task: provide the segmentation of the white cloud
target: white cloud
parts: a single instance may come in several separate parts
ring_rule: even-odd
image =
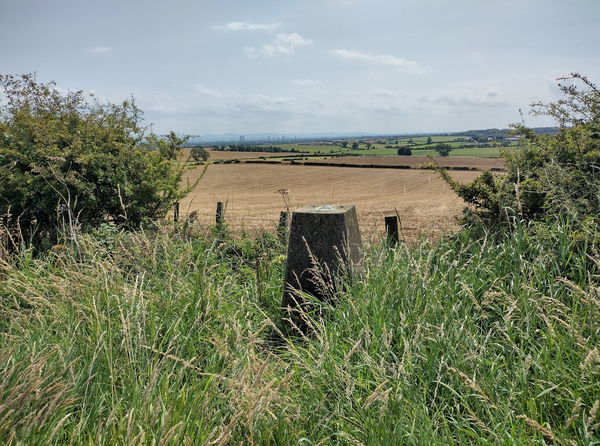
[[[193,133],[224,133],[233,132],[250,133],[266,131],[302,133],[308,131],[354,131],[358,128],[371,132],[413,132],[435,130],[461,130],[472,127],[484,128],[497,127],[515,120],[516,108],[504,92],[505,88],[487,83],[475,86],[471,84],[453,89],[443,88],[428,92],[428,96],[423,96],[418,90],[371,88],[367,85],[363,88],[350,89],[327,82],[317,87],[301,87],[283,94],[275,94],[266,89],[260,91],[239,89],[207,84],[191,85],[180,90],[138,91],[134,93],[140,107],[147,112],[146,118],[156,123],[158,132],[172,130]],[[314,79],[288,79],[288,85],[295,81],[305,81]],[[121,92],[119,98],[126,97],[126,92]],[[472,126],[464,123],[475,122]]]
[[[221,99],[225,99],[235,94],[231,91],[226,92],[201,85],[194,85],[193,87],[194,91],[203,96],[210,98]]]
[[[245,112],[262,113],[287,110],[296,100],[290,97],[273,96],[256,93],[249,94],[240,92],[233,90],[223,90],[211,88],[201,85],[194,85],[193,90],[196,94],[192,94],[186,99],[179,98],[175,99],[181,103],[185,104],[189,102],[194,104],[201,103],[207,112],[233,113]],[[197,109],[197,104],[192,107]]]
[[[332,54],[340,58],[351,60],[363,61],[369,63],[394,67],[402,71],[420,74],[428,73],[430,70],[420,65],[418,62],[399,58],[395,56],[384,54],[371,54],[363,52],[345,49],[336,49],[331,52]]]
[[[322,81],[318,80],[308,79],[295,79],[290,82],[296,85],[307,86],[311,86],[318,85],[322,84]]]
[[[99,54],[108,53],[112,51],[112,49],[111,47],[103,46],[99,46],[97,47],[93,47],[86,49],[86,53],[95,54]]]
[[[459,91],[449,92],[440,96],[430,99],[430,101],[437,104],[441,104],[453,107],[462,106],[462,107],[479,108],[487,108],[506,107],[510,105],[509,101],[503,98],[499,92],[495,90],[491,90],[485,93],[480,93],[464,91],[462,92]]]
[[[398,93],[390,90],[382,89],[377,89],[372,92],[373,95],[378,97],[389,98],[396,98],[398,97]]]
[[[212,27],[212,29],[224,30],[229,31],[273,31],[281,26],[281,22],[267,24],[263,24],[243,22],[230,22],[224,25],[217,25]]]
[[[312,40],[305,39],[297,33],[285,34],[287,33],[279,33],[272,42],[261,46],[260,48],[252,47],[246,47],[245,51],[248,57],[254,58],[265,57],[273,57],[283,55],[289,55],[294,54],[297,47],[312,46]]]

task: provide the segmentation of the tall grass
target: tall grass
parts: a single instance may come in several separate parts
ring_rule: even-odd
[[[372,246],[367,249],[364,274],[349,285],[324,320],[313,320],[314,330],[309,336],[288,336],[279,311],[285,250],[272,235],[234,241],[218,235],[194,238],[166,232],[126,234],[104,231],[80,239],[77,252],[59,245],[43,257],[33,257],[27,250],[0,264],[0,428],[1,444],[206,444],[303,444],[598,444],[600,440],[599,258],[584,233],[573,237],[567,224],[544,232],[521,227],[510,234],[478,237],[466,230],[433,246],[425,242],[409,247]]]

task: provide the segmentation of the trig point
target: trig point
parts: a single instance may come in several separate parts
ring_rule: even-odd
[[[298,290],[311,295],[320,300],[327,300],[336,289],[336,277],[341,273],[360,265],[362,258],[362,244],[355,207],[351,205],[310,205],[293,212],[289,239],[287,265],[282,306],[286,311],[295,310],[300,306],[304,308],[304,300]]]

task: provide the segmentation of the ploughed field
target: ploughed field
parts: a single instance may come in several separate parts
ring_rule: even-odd
[[[233,231],[267,229],[276,227],[280,212],[286,209],[286,204],[293,210],[308,204],[352,204],[356,206],[363,234],[368,237],[384,234],[383,216],[393,214],[397,210],[401,218],[405,239],[414,239],[421,234],[428,237],[433,237],[456,227],[455,217],[459,215],[464,204],[439,177],[437,173],[428,170],[362,169],[343,167],[255,164],[213,164],[208,167],[204,175],[190,193],[181,202],[181,219],[195,212],[200,225],[214,224],[216,203],[220,201],[226,204],[225,220]],[[468,171],[451,171],[452,176],[462,182],[473,180],[480,172]],[[204,169],[203,165],[186,171],[184,182],[194,184]]]

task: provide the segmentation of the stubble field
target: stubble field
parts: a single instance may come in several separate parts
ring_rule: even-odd
[[[246,159],[274,157],[281,157],[287,155],[300,155],[301,153],[254,152],[223,151],[219,151],[208,148],[206,149],[209,154],[209,161],[217,161],[241,159]],[[191,148],[183,148],[181,152],[181,160],[186,160],[190,158]],[[303,153],[301,154],[311,155],[307,153]]]
[[[288,207],[293,210],[309,204],[351,204],[356,206],[363,234],[368,238],[384,234],[383,216],[398,212],[401,218],[405,238],[410,240],[420,236],[435,237],[456,227],[456,217],[465,205],[434,172],[425,170],[364,169],[336,167],[246,164],[210,165],[198,183],[181,203],[181,214],[183,218],[195,212],[200,223],[204,226],[214,223],[216,203],[220,201],[227,204],[225,218],[230,228],[237,232],[241,230],[252,231],[260,229],[274,228],[277,224],[280,212]],[[201,175],[204,167],[200,166],[187,171],[184,181],[193,185]],[[451,176],[462,182],[473,180],[480,172],[454,171]]]
[[[332,164],[376,165],[379,166],[409,166],[413,168],[419,168],[433,161],[443,167],[467,167],[481,170],[504,169],[504,161],[500,158],[459,157],[433,157],[433,159],[426,156],[361,156],[357,157],[341,157],[310,160]]]

